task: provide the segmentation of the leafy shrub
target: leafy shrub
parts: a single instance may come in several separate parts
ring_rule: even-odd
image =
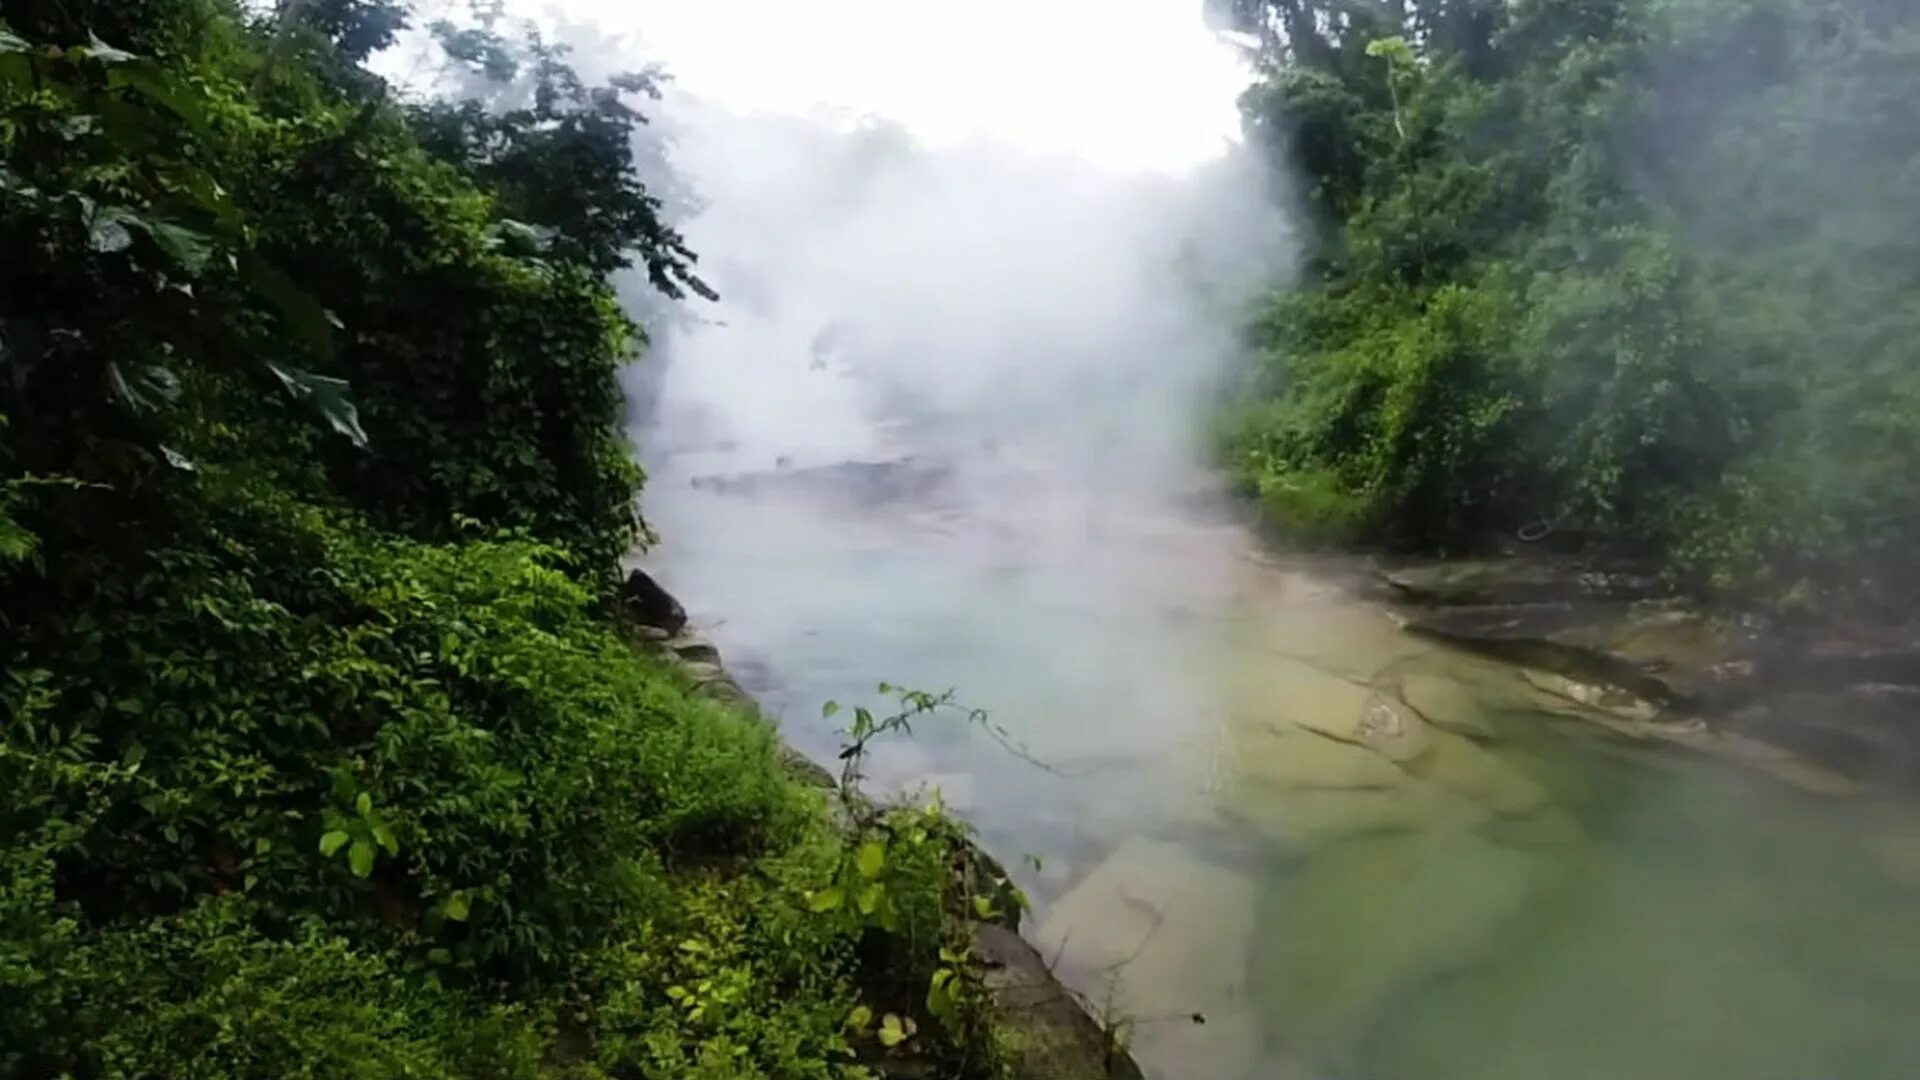
[[[876,1001],[861,959],[871,928],[812,906],[853,850],[820,803],[787,775],[774,733],[759,716],[700,698],[669,662],[637,652],[610,620],[603,589],[635,536],[636,470],[615,431],[618,368],[636,339],[603,276],[629,252],[691,289],[691,259],[621,158],[603,158],[575,190],[549,156],[609,151],[624,112],[573,125],[558,113],[522,115],[489,134],[535,154],[504,174],[416,136],[428,117],[396,106],[354,60],[397,25],[398,9],[379,0],[320,0],[256,24],[227,4],[117,4],[21,0],[0,27],[0,240],[12,255],[0,269],[0,926],[0,1076],[857,1076],[873,1042],[849,1017]],[[931,854],[898,870],[916,927],[942,926],[958,890]],[[575,83],[559,110],[605,100]],[[960,1036],[935,1026],[924,1044],[951,1049]],[[572,79],[548,50],[546,74]]]

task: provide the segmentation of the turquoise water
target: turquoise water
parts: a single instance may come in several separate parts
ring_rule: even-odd
[[[1155,1075],[1180,1078],[1324,1077],[1330,1080],[1746,1080],[1920,1076],[1920,812],[1904,800],[1818,797],[1706,755],[1624,737],[1544,698],[1515,672],[1404,637],[1387,617],[1307,569],[1267,559],[1238,528],[1061,495],[1012,518],[986,504],[878,510],[701,494],[667,472],[649,490],[648,515],[670,542],[649,558],[804,752],[830,759],[839,742],[819,703],[871,701],[876,681],[958,691],[1049,767],[1032,766],[961,723],[930,723],[876,755],[871,784],[901,794],[937,785],[1036,898],[1027,930],[1099,1009],[1128,1022],[1138,1055]],[[1397,728],[1379,747],[1342,741],[1352,724],[1384,716]],[[1402,699],[1445,703],[1424,721]]]

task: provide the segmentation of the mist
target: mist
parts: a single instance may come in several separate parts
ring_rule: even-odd
[[[1091,479],[1147,497],[1185,479],[1201,462],[1205,405],[1236,357],[1238,311],[1279,273],[1285,225],[1267,202],[1263,175],[1231,150],[1179,174],[1121,170],[981,139],[932,147],[887,120],[735,114],[679,96],[658,121],[672,142],[671,162],[706,205],[684,228],[722,301],[668,332],[656,415],[642,437],[650,462],[665,475],[692,469],[746,471],[911,457],[938,461],[965,485],[1013,465],[1041,466],[1078,488]]]

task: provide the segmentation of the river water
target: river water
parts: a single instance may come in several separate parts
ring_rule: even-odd
[[[1512,670],[1411,637],[1315,563],[1278,557],[1202,499],[1132,500],[1085,477],[1004,470],[935,496],[882,500],[841,497],[831,485],[775,484],[720,494],[689,482],[727,463],[677,457],[657,466],[645,500],[650,521],[666,539],[648,559],[802,751],[829,762],[840,742],[822,702],[880,704],[879,681],[944,691],[989,713],[1026,757],[958,717],[927,722],[875,754],[871,785],[911,797],[937,787],[1034,899],[1026,931],[1097,1010],[1123,1023],[1150,1074],[1182,1080],[1307,1077],[1347,1080],[1782,1080],[1920,1075],[1920,817],[1902,800],[1818,797],[1678,748],[1639,744],[1576,715]]]

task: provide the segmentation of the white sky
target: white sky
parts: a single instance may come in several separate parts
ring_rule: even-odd
[[[1235,98],[1248,79],[1237,57],[1205,29],[1197,0],[557,0],[517,0],[510,9],[561,13],[567,21],[598,23],[611,35],[637,35],[645,59],[663,62],[686,90],[737,109],[801,113],[824,107],[890,116],[930,142],[985,136],[1031,149],[1069,153],[1121,168],[1180,169],[1211,157],[1239,132]]]

